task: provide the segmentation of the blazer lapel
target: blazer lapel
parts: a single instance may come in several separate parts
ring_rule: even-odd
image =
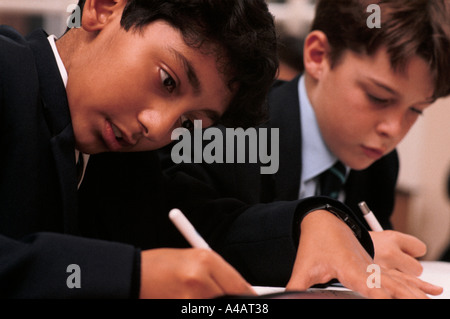
[[[44,31],[40,30],[31,34],[28,38],[32,50],[35,56],[40,85],[40,89],[44,112],[47,124],[52,137],[50,141],[58,175],[64,214],[64,226],[65,232],[73,234],[77,233],[77,187],[75,161],[75,143],[74,136],[65,88],[58,69],[55,57],[48,41],[47,36]]]
[[[300,118],[298,90],[299,77],[294,80],[276,87],[272,91],[269,96],[270,114],[270,127],[280,129],[280,160],[278,173],[274,175],[275,191],[275,200],[291,200],[298,197],[299,182],[301,177],[301,141]]]
[[[75,159],[73,133],[72,126],[68,125],[62,132],[51,139],[51,146],[58,174],[64,213],[64,228],[67,233],[76,234],[76,225],[78,225],[77,200],[77,183],[75,165]]]

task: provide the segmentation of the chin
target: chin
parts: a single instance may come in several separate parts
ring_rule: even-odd
[[[80,143],[76,143],[76,149],[81,152],[85,154],[93,155],[105,152],[109,151],[104,147],[96,146],[96,144],[91,142],[84,142],[86,143],[78,142]]]
[[[358,163],[353,164],[355,165],[350,165],[350,168],[357,171],[361,171],[366,169],[370,167],[376,161],[368,161],[362,162],[362,161]]]

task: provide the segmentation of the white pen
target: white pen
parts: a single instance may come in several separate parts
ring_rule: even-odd
[[[382,227],[373,213],[369,208],[365,201],[359,203],[359,207],[363,214],[365,219],[372,230],[372,231],[379,232],[383,231]]]
[[[169,218],[174,224],[180,232],[191,245],[192,247],[196,248],[211,249],[205,240],[204,240],[185,216],[179,209],[172,209],[169,213]]]

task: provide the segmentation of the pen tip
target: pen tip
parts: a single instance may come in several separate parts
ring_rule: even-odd
[[[181,211],[178,209],[172,209],[169,213],[169,217],[172,218],[173,218],[181,214]]]
[[[367,202],[362,201],[364,202],[361,202],[358,204],[361,210],[364,214],[368,214],[370,211],[370,210],[367,204],[365,203]]]

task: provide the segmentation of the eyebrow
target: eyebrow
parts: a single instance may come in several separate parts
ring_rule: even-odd
[[[369,78],[370,81],[379,87],[392,94],[396,96],[399,96],[399,93],[393,89],[386,85],[373,78]]]
[[[369,78],[370,81],[379,87],[398,97],[400,95],[398,92],[386,85],[373,78]],[[435,102],[437,100],[433,97],[431,97],[426,100],[426,101],[416,103],[417,105],[422,104],[431,104]]]
[[[177,59],[182,63],[188,78],[189,84],[193,87],[195,95],[199,95],[201,92],[201,85],[197,75],[194,68],[189,60],[183,55],[179,52],[173,48],[169,48],[169,51],[174,54]]]

